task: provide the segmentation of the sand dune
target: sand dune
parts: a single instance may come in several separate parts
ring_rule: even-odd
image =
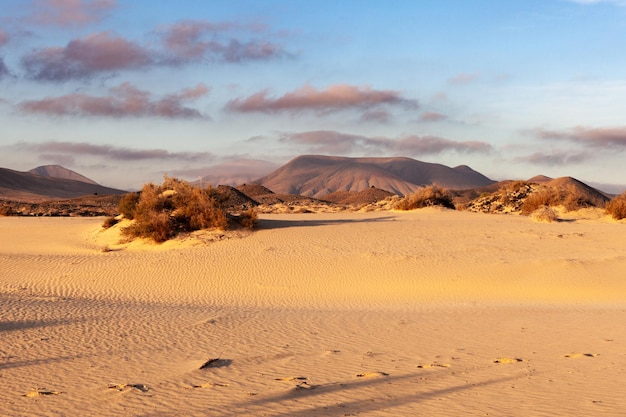
[[[0,414],[15,416],[49,415],[156,416],[250,415],[255,416],[405,415],[622,415],[626,401],[619,391],[624,384],[626,299],[624,223],[583,212],[557,223],[537,223],[526,217],[488,215],[431,209],[402,213],[395,212],[262,215],[258,230],[236,235],[206,231],[158,246],[144,242],[120,243],[116,229],[100,230],[101,218],[0,218],[0,300]]]

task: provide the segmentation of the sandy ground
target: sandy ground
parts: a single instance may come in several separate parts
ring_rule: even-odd
[[[564,415],[623,416],[626,402],[626,225],[595,215],[580,215],[555,223],[538,223],[527,217],[477,214],[431,209],[405,213],[394,212],[263,215],[257,231],[233,235],[203,233],[159,246],[144,243],[118,244],[118,230],[101,231],[102,218],[0,218],[0,416],[361,416],[459,416],[545,416]]]

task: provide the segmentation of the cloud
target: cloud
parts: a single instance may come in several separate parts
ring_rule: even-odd
[[[461,73],[449,79],[448,78],[447,83],[453,85],[463,85],[473,83],[481,78],[481,73]]]
[[[373,110],[367,111],[362,114],[360,120],[366,122],[372,122],[384,124],[389,123],[390,115],[388,111],[379,109],[375,109]]]
[[[49,115],[60,116],[72,115],[77,116],[94,116],[119,118],[126,117],[196,118],[207,118],[197,110],[184,106],[182,102],[196,99],[207,94],[209,90],[204,84],[199,84],[193,88],[183,90],[179,93],[171,94],[155,100],[151,99],[149,92],[137,89],[129,83],[125,83],[110,89],[110,96],[93,96],[77,93],[56,97],[50,97],[39,100],[25,101],[19,104],[19,108],[26,113],[40,113]]]
[[[166,59],[171,64],[178,64],[206,60],[204,59],[231,62],[239,62],[271,59],[290,55],[279,45],[270,41],[257,39],[247,40],[232,38],[225,38],[225,34],[234,30],[257,33],[262,31],[264,27],[259,25],[250,25],[228,22],[211,22],[207,21],[185,20],[165,28],[161,33]]]
[[[346,154],[354,152],[363,153],[386,153],[412,155],[428,155],[439,154],[449,151],[461,153],[487,153],[493,148],[485,142],[473,141],[460,142],[434,136],[421,136],[413,135],[397,138],[375,137],[347,134],[334,131],[308,131],[310,132],[292,133],[284,134],[279,140],[283,142],[308,145],[311,151],[330,154]]]
[[[0,80],[1,80],[5,77],[10,75],[8,68],[4,62],[4,61],[2,57],[0,57]]]
[[[117,147],[110,145],[96,145],[85,142],[64,142],[51,141],[40,143],[31,143],[23,142],[13,145],[15,149],[28,151],[41,152],[48,157],[53,156],[59,161],[61,157],[68,158],[72,155],[79,155],[83,156],[88,155],[125,161],[152,160],[177,160],[190,162],[212,160],[214,155],[206,152],[172,152],[162,149],[134,149],[121,147]]]
[[[0,47],[1,47],[7,44],[9,40],[9,36],[7,33],[0,29]]]
[[[566,140],[572,142],[581,144],[586,147],[599,148],[610,147],[608,148],[626,149],[626,126],[618,127],[611,127],[599,128],[579,126],[570,129],[557,131],[558,130],[536,129],[526,132],[542,139],[551,140]]]
[[[587,160],[591,159],[589,153],[581,152],[576,153],[568,152],[551,152],[547,153],[543,152],[537,152],[530,155],[516,158],[513,160],[516,162],[522,162],[536,165],[555,166],[566,165],[570,164],[581,163]]]
[[[117,6],[117,0],[34,0],[30,6],[30,14],[26,20],[37,25],[54,26],[82,26],[103,20],[109,12]]]
[[[153,63],[153,59],[148,51],[133,43],[110,32],[103,32],[90,35],[83,39],[76,39],[71,41],[64,47],[50,47],[37,50],[22,58],[22,63],[28,78],[43,81],[66,81],[72,79],[87,79],[98,74],[112,71],[143,68]]]
[[[448,117],[446,115],[436,112],[424,112],[420,115],[419,120],[422,122],[437,122],[439,121],[444,120]]]
[[[266,113],[287,112],[295,112],[309,110],[325,112],[349,109],[360,109],[365,110],[373,108],[379,105],[398,105],[408,108],[417,108],[417,102],[403,98],[398,92],[389,90],[375,90],[368,86],[359,87],[346,84],[336,84],[328,86],[325,90],[319,90],[313,87],[306,85],[296,90],[289,92],[278,98],[270,98],[267,91],[261,91],[244,99],[238,98],[231,101],[227,104],[227,108],[233,111],[244,112],[262,112]]]

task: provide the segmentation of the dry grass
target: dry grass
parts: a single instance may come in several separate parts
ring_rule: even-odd
[[[236,224],[249,228],[254,226],[256,219],[256,212],[252,209],[235,216],[229,214],[219,193],[210,187],[204,188],[195,187],[185,181],[173,178],[165,177],[162,185],[146,184],[140,193],[127,194],[120,202],[120,212],[127,218],[134,219],[133,224],[123,229],[121,233],[132,238],[138,237],[149,238],[157,242],[163,242],[181,233],[204,229],[218,229],[225,230]]]
[[[531,214],[541,207],[546,206],[550,207],[563,206],[568,212],[590,207],[603,207],[605,203],[603,200],[584,193],[579,189],[573,186],[568,186],[563,188],[557,187],[545,188],[529,195],[525,200],[521,207],[521,213],[527,215]]]
[[[606,213],[612,216],[614,219],[619,220],[626,218],[626,191],[620,195],[615,197],[607,203],[606,208]]]
[[[416,191],[397,202],[394,208],[400,210],[410,210],[427,207],[439,206],[454,209],[455,207],[452,200],[452,197],[449,191],[436,186],[429,186]]]
[[[548,206],[542,206],[533,212],[531,216],[536,221],[541,222],[545,222],[550,223],[559,220],[557,212],[552,208]]]

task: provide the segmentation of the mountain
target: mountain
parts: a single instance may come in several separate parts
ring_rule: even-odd
[[[429,185],[435,185],[450,189],[465,189],[486,186],[495,182],[464,165],[453,168],[444,165],[424,162],[404,157],[368,158],[357,158],[311,155],[297,157],[268,175],[255,181],[277,193],[296,194],[318,198],[337,191],[351,191],[358,192],[373,187],[401,195],[409,194],[419,188]]]
[[[71,170],[65,168],[59,165],[45,165],[29,170],[30,173],[46,177],[54,178],[65,179],[83,182],[91,184],[98,185],[96,182],[86,177]]]
[[[237,160],[229,161],[202,170],[202,184],[211,184],[212,186],[223,185],[227,185],[234,186],[251,182],[255,179],[268,174],[280,166],[272,162],[250,159],[239,159]],[[195,185],[200,181],[192,181]]]
[[[87,195],[102,194],[111,195],[127,193],[125,191],[102,186],[89,179],[62,167],[47,168],[43,167],[44,175],[35,173],[39,168],[26,172],[16,171],[0,167],[0,199],[29,202],[36,202],[54,199],[65,199]],[[74,177],[81,180],[60,177],[54,175]]]

